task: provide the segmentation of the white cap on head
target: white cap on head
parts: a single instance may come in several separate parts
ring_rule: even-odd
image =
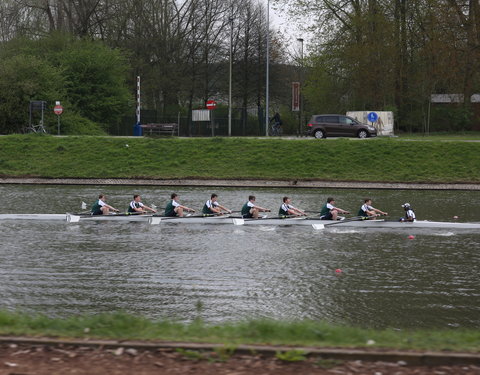
[[[410,204],[409,203],[405,203],[401,206],[404,208],[410,208]]]

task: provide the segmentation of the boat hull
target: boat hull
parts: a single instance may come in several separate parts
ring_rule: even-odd
[[[0,214],[0,220],[27,220],[75,222],[94,221],[135,222],[143,222],[153,224],[226,224],[245,225],[249,226],[254,225],[279,226],[310,226],[318,229],[342,227],[369,228],[406,229],[420,228],[443,229],[461,229],[480,230],[480,223],[443,222],[431,221],[399,222],[401,221],[373,220],[350,220],[338,221],[322,220],[315,218],[287,218],[283,219],[277,218],[243,219],[238,217],[222,216],[209,217],[193,216],[180,218],[176,217],[166,217],[151,215],[94,215],[54,214]]]

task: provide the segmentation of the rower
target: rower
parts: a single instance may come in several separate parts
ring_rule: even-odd
[[[289,197],[285,196],[284,198],[283,196],[283,203],[280,208],[279,211],[279,215],[280,217],[289,216],[303,216],[307,214],[303,211],[294,207],[289,203],[291,203],[291,199]]]
[[[218,199],[218,195],[214,193],[213,192],[210,199],[206,201],[206,202],[203,207],[202,212],[205,215],[221,215],[223,214],[222,210],[228,213],[232,213],[232,211],[219,204],[217,200]]]
[[[368,198],[364,200],[364,203],[359,210],[359,211],[357,215],[363,217],[369,218],[370,217],[374,217],[382,215],[386,216],[389,214],[371,206],[372,202],[372,198]]]
[[[416,220],[416,216],[414,211],[411,207],[409,203],[405,203],[401,206],[404,208],[405,212],[405,217],[401,218],[400,221],[404,222],[406,221],[411,222],[415,222]]]
[[[334,198],[330,197],[327,200],[326,204],[322,207],[320,214],[320,219],[323,220],[339,220],[338,213],[349,214],[350,214],[350,212],[334,206],[335,202]]]
[[[133,201],[130,202],[127,213],[137,213],[142,214],[147,212],[147,210],[153,212],[153,213],[157,212],[156,210],[145,205],[141,202],[141,196],[137,194],[136,193],[133,197]]]
[[[258,217],[259,212],[271,212],[271,210],[255,205],[256,197],[252,195],[250,195],[248,199],[250,199],[243,206],[241,212],[242,217],[245,218],[253,218],[257,219]]]
[[[191,212],[195,212],[195,210],[182,205],[178,202],[179,197],[176,193],[172,193],[171,196],[171,200],[167,205],[165,209],[165,216],[172,217],[183,217],[183,215],[184,211]]]
[[[119,212],[120,211],[111,206],[106,203],[106,197],[104,194],[100,194],[97,201],[92,205],[91,210],[91,214],[94,215],[106,215],[110,214],[110,210],[117,212]]]

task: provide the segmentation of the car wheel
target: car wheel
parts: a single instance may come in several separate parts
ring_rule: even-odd
[[[368,134],[366,130],[360,130],[358,133],[358,138],[364,139],[368,137]]]
[[[319,129],[314,132],[314,137],[318,139],[321,139],[326,137],[324,131],[320,129]]]

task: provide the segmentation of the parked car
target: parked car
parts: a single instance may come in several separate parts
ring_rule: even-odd
[[[377,136],[377,130],[372,126],[361,123],[354,119],[348,116],[335,114],[323,114],[321,115],[313,115],[310,120],[307,126],[307,135],[313,136],[318,139],[325,138],[328,136],[337,137],[353,137],[364,138]]]

